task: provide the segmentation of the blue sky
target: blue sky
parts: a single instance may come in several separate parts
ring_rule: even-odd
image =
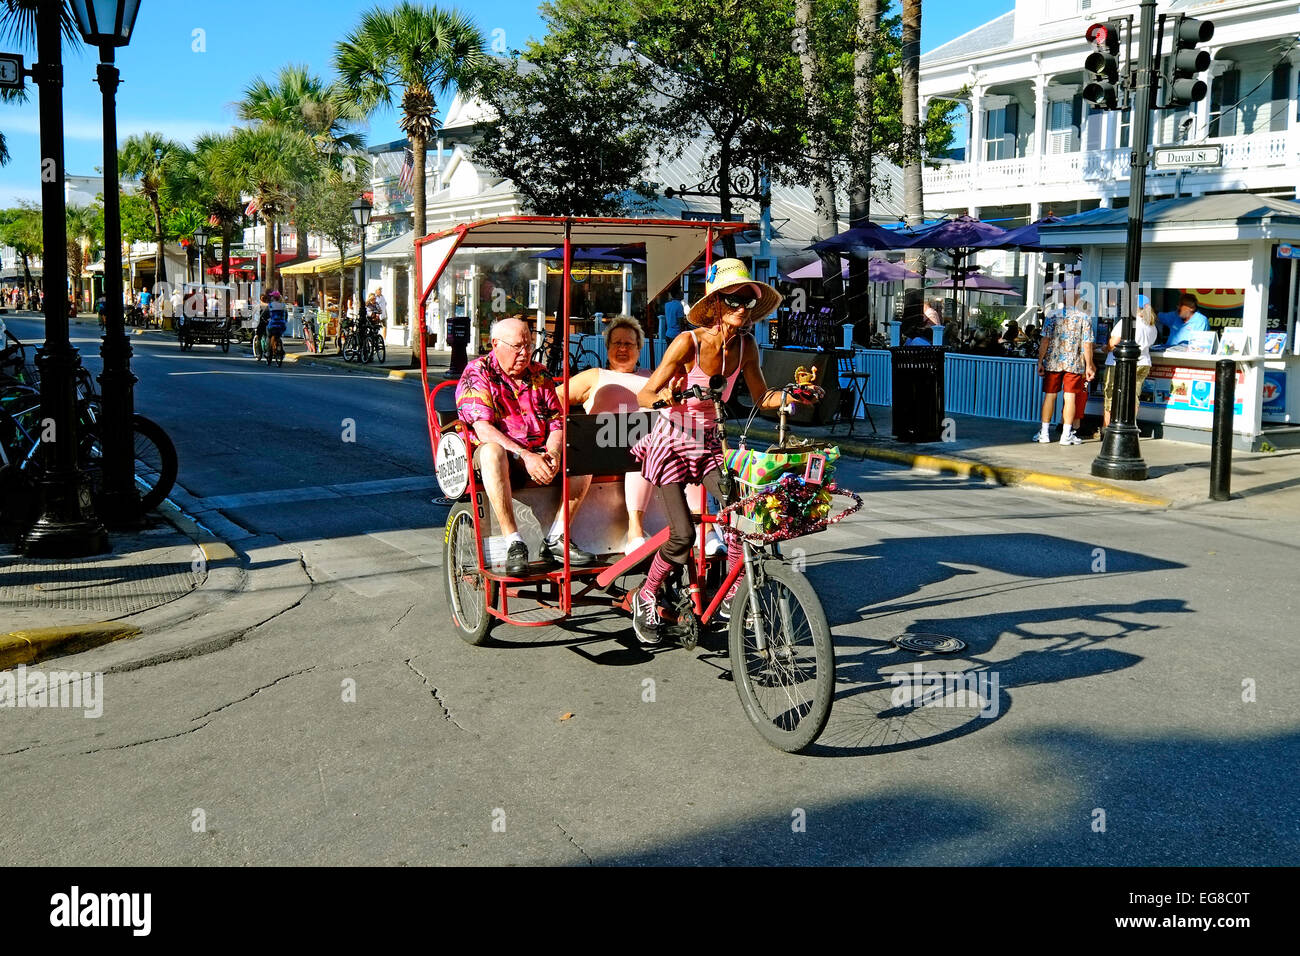
[[[254,75],[272,76],[285,63],[305,63],[324,76],[330,73],[333,47],[372,3],[343,0],[229,0],[200,6],[179,0],[143,0],[132,43],[116,55],[123,78],[117,97],[120,139],[147,129],[160,130],[173,139],[188,141],[203,131],[224,129],[236,122],[233,105]],[[93,176],[102,159],[100,91],[94,80],[97,55],[86,49],[65,53],[65,149],[69,173]],[[0,170],[0,207],[39,198],[39,147],[35,89],[29,84],[29,104],[0,106],[0,127],[7,139],[12,161]],[[922,47],[927,51],[1013,8],[1015,0],[924,0]],[[486,37],[515,49],[544,31],[535,0],[488,0],[461,8],[473,16]],[[400,137],[392,111],[375,116],[367,133],[368,142],[382,143]],[[29,66],[35,51],[22,51]],[[4,43],[5,52],[18,52]]]

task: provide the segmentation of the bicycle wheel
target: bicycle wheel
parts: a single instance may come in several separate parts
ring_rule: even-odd
[[[354,333],[348,333],[343,340],[342,353],[346,361],[351,362],[357,362],[360,357],[360,350],[358,338]]]
[[[479,567],[471,507],[467,502],[458,502],[450,511],[445,526],[443,562],[444,566],[443,579],[446,599],[453,615],[453,622],[460,637],[471,645],[480,646],[488,642],[488,635],[496,620],[486,609],[493,596],[494,583],[486,579]]]
[[[746,577],[735,599],[730,623],[729,650],[733,679],[745,713],[764,740],[779,750],[796,753],[811,744],[824,729],[830,713],[835,681],[834,653],[825,614],[814,590],[805,577],[777,560],[764,561],[759,587]],[[766,646],[760,649],[757,630],[761,621]]]
[[[363,332],[360,337],[360,360],[361,364],[369,364],[373,357],[374,351],[373,340],[368,332]]]
[[[580,348],[571,359],[570,364],[570,374],[572,375],[590,368],[597,368],[601,365],[598,356],[593,352],[585,348]]]
[[[382,337],[376,336],[374,340],[374,344],[373,353],[376,360],[382,365],[386,359],[386,345]]]
[[[178,472],[178,457],[174,444],[160,425],[136,413],[132,418],[134,471],[140,496],[140,513],[153,510],[162,502],[174,487]],[[81,465],[89,477],[93,494],[97,497],[103,492],[103,445],[99,430],[100,416],[94,414],[95,423],[82,425],[87,431]]]

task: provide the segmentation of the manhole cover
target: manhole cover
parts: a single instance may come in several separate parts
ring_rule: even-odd
[[[902,635],[894,640],[895,645],[901,649],[917,652],[927,652],[939,654],[955,653],[965,649],[966,644],[962,641],[953,637],[931,633],[919,633]]]
[[[445,507],[452,507],[456,502],[455,500],[442,496],[437,496],[431,499],[432,504]]]

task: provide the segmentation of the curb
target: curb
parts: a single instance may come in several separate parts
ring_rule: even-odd
[[[334,368],[350,372],[358,372],[385,377],[390,380],[398,381],[419,378],[420,369],[398,369],[385,366],[372,366],[346,362],[342,359],[330,360],[330,358],[316,353],[287,353],[285,357],[286,363],[328,368]],[[438,366],[431,366],[430,371],[434,371]]]
[[[53,657],[62,656],[92,649],[114,641],[135,637],[142,632],[139,627],[123,623],[104,622],[55,627],[35,628],[14,631],[0,637],[0,670],[6,670],[24,664],[30,664]]]
[[[917,470],[981,479],[1006,486],[1017,485],[1036,487],[1048,490],[1088,496],[1107,501],[1168,509],[1174,504],[1170,500],[1117,487],[1104,481],[988,464],[968,460],[869,445],[849,440],[838,443],[841,450],[861,457],[907,465]],[[750,428],[748,435],[775,443],[778,437],[776,430],[764,428]]]

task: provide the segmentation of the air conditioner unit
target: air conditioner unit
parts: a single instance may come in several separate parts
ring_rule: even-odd
[[[1046,151],[1048,155],[1057,155],[1070,152],[1073,134],[1071,129],[1051,130],[1047,132],[1047,147]]]

